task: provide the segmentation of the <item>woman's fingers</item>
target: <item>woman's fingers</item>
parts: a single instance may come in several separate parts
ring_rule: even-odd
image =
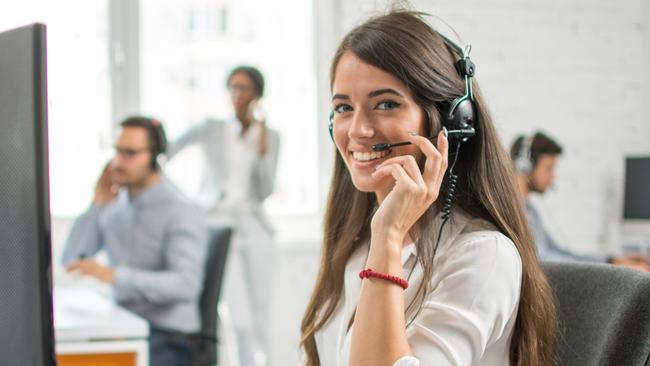
[[[449,142],[447,136],[447,130],[443,126],[443,130],[438,135],[437,149],[442,156],[443,160],[441,168],[443,176],[448,166],[448,160]]]
[[[434,147],[430,140],[424,137],[418,136],[411,136],[410,141],[419,147],[425,156],[426,158],[423,174],[423,178],[429,190],[437,193],[441,185],[448,163],[448,142],[442,130],[437,137],[437,142],[438,148]]]
[[[389,164],[383,164],[372,174],[374,178],[379,179],[388,176],[392,176],[396,182],[396,186],[402,186],[412,191],[416,191],[423,188],[414,181],[401,164],[395,163]]]
[[[376,171],[372,174],[375,179],[379,179],[391,175],[398,183],[400,182],[411,190],[418,193],[426,194],[426,201],[437,198],[441,187],[448,164],[448,156],[449,144],[444,131],[441,131],[437,137],[437,149],[428,138],[419,136],[411,135],[409,139],[412,143],[419,147],[425,156],[425,165],[422,174],[413,155],[404,155],[395,157],[388,159],[376,167]]]
[[[437,136],[437,149],[429,139],[421,136],[411,135],[409,139],[412,143],[419,147],[425,156],[425,164],[422,174],[414,157],[410,155],[404,155],[395,157],[388,159],[376,167],[377,171],[373,173],[373,177],[380,178],[391,175],[397,180],[399,175],[391,170],[385,172],[384,168],[393,165],[399,165],[407,175],[420,189],[428,194],[428,198],[433,197],[434,199],[439,195],[439,191],[448,165],[448,154],[449,144],[443,130]]]
[[[423,178],[419,168],[415,159],[412,155],[403,155],[395,157],[386,160],[380,164],[376,166],[375,170],[380,170],[384,166],[392,164],[397,164],[403,167],[403,168],[410,178],[418,185],[422,187],[426,186]]]

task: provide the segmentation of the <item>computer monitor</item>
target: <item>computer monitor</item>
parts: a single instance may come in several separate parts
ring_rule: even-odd
[[[627,157],[625,165],[625,183],[624,206],[624,219],[629,220],[650,220],[650,157]]]
[[[46,27],[40,23],[0,33],[0,357],[2,365],[41,366],[56,365],[54,352],[52,310],[51,255],[48,167],[46,67]]]

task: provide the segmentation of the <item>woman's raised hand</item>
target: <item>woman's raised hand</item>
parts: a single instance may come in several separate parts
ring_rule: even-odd
[[[426,159],[422,174],[415,159],[412,155],[398,156],[388,159],[376,167],[373,177],[379,179],[391,175],[395,182],[394,186],[379,207],[372,219],[371,228],[373,237],[379,236],[389,241],[384,242],[393,245],[397,245],[396,249],[401,249],[402,243],[409,230],[428,208],[437,200],[448,163],[448,150],[449,146],[445,129],[437,135],[437,149],[427,138],[410,133],[409,141],[420,148]]]

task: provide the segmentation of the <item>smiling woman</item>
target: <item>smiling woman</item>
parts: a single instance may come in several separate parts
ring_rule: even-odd
[[[555,315],[549,286],[538,262],[515,183],[510,161],[500,142],[485,103],[473,78],[474,70],[468,54],[433,30],[423,19],[423,14],[397,9],[384,16],[372,18],[349,33],[341,43],[333,59],[331,71],[332,109],[330,128],[337,152],[325,219],[324,246],[316,285],[302,322],[302,345],[306,365],[422,365],[539,366],[552,364]],[[401,141],[410,143],[380,151],[375,146]],[[469,134],[456,134],[465,122]]]

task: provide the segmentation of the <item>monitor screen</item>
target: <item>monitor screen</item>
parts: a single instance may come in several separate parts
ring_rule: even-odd
[[[51,257],[48,167],[46,69],[46,50],[45,25],[36,24],[0,33],[0,355],[2,365],[43,366],[55,365],[53,337],[51,278]]]
[[[625,187],[624,210],[624,219],[635,219],[650,220],[650,157],[627,157],[625,167]]]

